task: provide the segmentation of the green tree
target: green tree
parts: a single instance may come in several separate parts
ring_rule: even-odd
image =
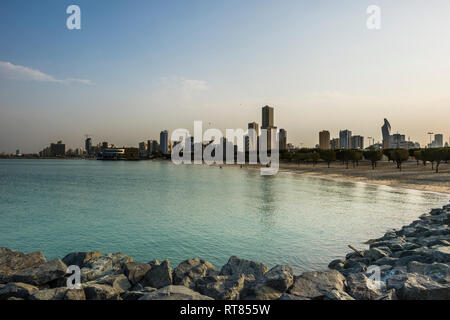
[[[353,163],[353,167],[355,168],[355,166],[359,166],[359,161],[361,161],[363,157],[363,153],[359,150],[353,149],[354,150],[350,150],[350,155],[352,163]]]
[[[381,150],[370,149],[363,152],[364,157],[371,162],[372,166],[373,171],[374,170],[376,166],[376,163],[382,159],[383,154]]]
[[[352,158],[351,150],[347,149],[340,149],[336,154],[338,160],[342,161],[343,164],[347,164],[346,165],[347,170],[349,167],[349,162]]]
[[[391,149],[390,155],[391,159],[397,164],[397,168],[401,171],[402,171],[402,163],[407,161],[409,158],[409,154],[408,150],[404,149],[393,149],[392,151]]]
[[[427,161],[431,163],[432,165],[432,170],[434,170],[434,163],[435,161],[433,153],[433,149],[432,148],[428,148],[423,150],[422,151],[422,155],[423,161],[427,162]]]
[[[430,149],[430,156],[435,163],[436,161],[436,173],[440,172],[439,171],[439,166],[441,162],[446,160],[447,156],[447,152],[446,148],[437,148],[433,149]]]
[[[417,166],[418,166],[420,161],[423,161],[425,167],[426,163],[427,162],[423,160],[422,151],[420,150],[415,150],[413,154],[413,156],[416,160],[417,162]]]
[[[330,149],[331,150],[321,150],[320,153],[320,158],[323,159],[327,164],[329,169],[330,167],[330,163],[336,161],[336,153],[335,151]]]

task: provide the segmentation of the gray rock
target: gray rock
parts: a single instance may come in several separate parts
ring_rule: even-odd
[[[123,274],[110,274],[96,280],[95,281],[96,284],[102,284],[107,285],[112,287],[120,293],[124,292],[130,289],[131,287],[131,283],[129,282],[127,277]]]
[[[343,291],[346,284],[346,280],[344,276],[339,272],[335,270],[320,272],[307,272],[302,274],[301,276],[295,277],[293,286],[289,289],[288,293],[293,294],[297,296],[312,299],[320,299],[324,297],[326,293],[334,289],[339,291]]]
[[[402,286],[398,290],[398,295],[400,299],[407,300],[450,300],[450,284],[440,284],[430,278],[429,277],[417,274],[407,274]]]
[[[99,278],[112,273],[123,270],[125,264],[133,261],[133,259],[129,257],[122,253],[113,253],[111,254],[105,255],[97,258],[93,258],[89,260],[81,270],[81,274],[82,282],[88,282]]]
[[[290,301],[301,300],[305,301],[306,300],[312,300],[304,297],[298,296],[297,296],[293,294],[283,293],[278,300],[285,300]]]
[[[294,273],[291,267],[286,265],[277,265],[264,274],[264,279],[265,285],[278,291],[283,292],[287,290],[293,285],[294,279]]]
[[[382,294],[383,295],[379,297],[375,300],[398,300],[398,299],[395,288],[390,290]]]
[[[415,261],[410,261],[407,266],[407,270],[409,273],[413,273],[424,274],[425,268],[429,265]]]
[[[213,298],[203,295],[192,290],[184,286],[179,286],[171,285],[160,289],[156,291],[145,295],[138,300],[214,300]]]
[[[98,251],[94,252],[76,252],[70,253],[63,258],[62,260],[67,266],[74,265],[79,266],[80,268],[85,266],[90,260],[98,258],[102,256],[102,252]]]
[[[372,264],[380,266],[383,265],[388,265],[393,266],[397,264],[398,258],[388,257],[386,257],[379,259]]]
[[[197,258],[183,261],[174,269],[173,274],[173,283],[176,285],[183,285],[188,287],[192,287],[197,279],[204,277],[210,276],[215,274],[215,266],[208,261]]]
[[[344,269],[344,267],[345,259],[337,259],[332,261],[331,261],[328,266],[329,269],[336,270],[340,271]]]
[[[222,268],[220,272],[221,275],[233,275],[237,276],[244,275],[249,276],[253,275],[257,278],[263,276],[268,270],[267,266],[261,263],[239,258],[233,255],[228,261]]]
[[[375,261],[387,256],[388,256],[388,253],[384,251],[379,248],[371,248],[371,249],[366,251],[364,257],[369,259],[371,261]]]
[[[150,264],[135,262],[129,262],[124,265],[124,274],[125,274],[132,285],[135,285],[140,282],[151,268]]]
[[[86,300],[86,297],[83,289],[68,289],[64,297],[64,300]]]
[[[148,286],[153,287],[159,289],[168,286],[172,284],[172,271],[170,267],[170,263],[169,260],[165,260],[159,265],[154,265],[146,274],[141,284],[144,286]]]
[[[220,276],[214,275],[198,279],[195,284],[195,290],[202,294],[213,298],[217,300],[235,300],[239,298],[240,293],[244,286],[245,277],[243,275],[239,276]]]
[[[445,262],[450,262],[450,247],[448,246],[437,247],[433,252],[433,256],[435,261],[438,262],[447,263]]]
[[[415,261],[423,263],[431,263],[433,262],[433,258],[430,254],[430,256],[418,255],[410,255],[398,259],[396,263],[396,266],[407,266],[410,262]]]
[[[118,291],[112,287],[107,285],[101,284],[86,284],[82,286],[87,300],[121,300],[120,295]]]
[[[40,265],[46,262],[46,260],[42,252],[35,252],[27,254],[20,252],[11,250],[7,248],[0,248],[0,283],[5,282],[10,282],[10,275],[17,271],[39,266]]]
[[[61,288],[47,289],[41,290],[36,292],[29,297],[29,300],[64,300],[66,293],[69,289],[62,287]]]
[[[326,292],[325,295],[324,299],[327,300],[355,300],[354,298],[345,292],[334,289],[329,292]]]
[[[127,291],[121,294],[122,301],[123,300],[138,300],[147,294],[148,294],[148,292],[138,291]],[[155,290],[156,292],[156,289]]]
[[[24,283],[12,283],[12,282],[7,284],[0,287],[0,300],[6,300],[10,298],[15,298],[28,299],[30,295],[31,295],[39,290],[37,287]]]
[[[357,300],[373,300],[379,298],[382,294],[380,289],[376,287],[377,283],[368,279],[363,273],[355,273],[357,274],[352,274],[347,277],[347,292],[353,297]]]
[[[17,271],[11,275],[12,282],[21,282],[39,286],[43,285],[57,279],[62,278],[66,274],[67,266],[59,259],[54,259],[39,266]]]
[[[424,275],[428,276],[435,281],[439,283],[450,283],[450,266],[447,264],[438,263],[434,263],[432,264],[426,265],[423,272]]]

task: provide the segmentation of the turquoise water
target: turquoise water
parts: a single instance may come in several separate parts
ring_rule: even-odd
[[[72,251],[99,250],[106,252],[124,252],[138,261],[147,262],[155,258],[161,260],[169,258],[173,267],[186,258],[199,257],[209,260],[219,267],[233,255],[261,261],[270,266],[281,263],[292,265],[297,272],[324,269],[331,260],[344,256],[348,251],[348,243],[360,248],[367,239],[381,236],[388,229],[402,227],[433,207],[439,207],[449,202],[449,196],[445,195],[357,183],[331,181],[317,178],[281,173],[275,176],[261,176],[257,170],[187,165],[177,166],[169,162],[110,162],[79,160],[0,160],[0,246],[27,252],[41,250],[48,259],[62,256]]]

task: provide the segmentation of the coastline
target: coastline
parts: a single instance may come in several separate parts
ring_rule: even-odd
[[[198,258],[183,261],[173,270],[168,259],[160,263],[155,259],[147,263],[134,262],[132,258],[123,253],[104,254],[100,252],[71,252],[61,259],[47,261],[41,251],[27,254],[0,247],[0,300],[450,300],[450,203],[440,209],[433,209],[399,230],[391,230],[380,238],[367,240],[368,248],[361,250],[348,245],[352,251],[343,258],[331,261],[326,271],[313,271],[295,275],[291,267],[286,265],[278,265],[270,270],[262,263],[232,256],[225,265],[218,269],[209,262]],[[66,284],[70,283],[68,266],[80,267],[81,283],[77,288],[69,289]]]

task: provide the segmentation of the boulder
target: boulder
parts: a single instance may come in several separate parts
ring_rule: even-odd
[[[38,266],[18,271],[12,274],[11,278],[13,282],[21,282],[39,286],[43,285],[57,279],[62,278],[66,274],[67,266],[59,259],[55,259]]]
[[[80,267],[80,268],[85,266],[90,260],[98,258],[102,256],[102,252],[98,251],[94,252],[74,252],[70,253],[63,258],[62,261],[68,266],[75,265]]]
[[[426,265],[423,271],[423,274],[430,277],[430,278],[439,283],[450,283],[450,268],[449,264],[438,263],[434,263],[432,264]]]
[[[379,297],[375,300],[398,300],[397,294],[395,289],[392,289],[388,291],[383,293],[382,296]]]
[[[173,274],[173,283],[176,285],[183,285],[191,288],[194,284],[194,282],[200,278],[210,276],[215,274],[215,266],[209,262],[201,259],[196,258],[183,261],[174,269]]]
[[[96,284],[102,284],[110,286],[117,290],[120,293],[124,292],[130,289],[131,287],[131,283],[129,282],[127,277],[123,274],[110,274],[96,280],[95,281]]]
[[[387,256],[388,256],[388,253],[384,251],[379,248],[371,248],[371,249],[366,251],[364,257],[369,259],[371,261],[375,261]]]
[[[170,263],[169,260],[164,260],[160,265],[156,265],[152,266],[150,270],[146,274],[143,279],[141,283],[144,286],[148,286],[153,287],[159,289],[168,286],[172,284],[172,271],[170,267]]]
[[[38,266],[46,262],[46,260],[42,252],[35,252],[27,254],[20,252],[11,250],[7,248],[0,248],[0,283],[10,281],[9,277],[13,272]]]
[[[30,295],[31,295],[39,290],[37,287],[24,283],[12,283],[12,282],[7,284],[0,287],[0,300],[6,300],[10,298],[13,298],[28,299]]]
[[[407,300],[450,300],[450,284],[440,284],[428,277],[423,275],[415,274],[407,274],[406,278],[402,286],[398,290],[398,295],[400,299]]]
[[[81,276],[82,282],[88,282],[94,280],[103,276],[109,274],[113,273],[113,263],[111,258],[106,256],[100,256],[102,257],[91,259],[81,270]]]
[[[334,289],[333,288],[330,292],[326,292],[324,298],[324,300],[355,300],[354,298],[345,292]]]
[[[237,276],[220,276],[214,275],[198,279],[195,283],[195,290],[203,295],[208,296],[217,300],[235,300],[239,299],[240,293],[244,286],[245,277],[243,275]]]
[[[135,262],[129,262],[124,265],[124,274],[125,274],[132,285],[135,285],[140,282],[151,268],[150,264]]]
[[[82,286],[87,300],[119,300],[121,299],[118,291],[112,287],[107,285],[101,284],[86,284]]]
[[[233,255],[228,261],[222,268],[220,272],[221,275],[231,275],[238,276],[243,275],[247,276],[262,277],[268,270],[267,266],[261,263],[239,258]]]
[[[434,260],[437,262],[441,262],[443,263],[450,262],[450,246],[442,246],[435,249],[434,248],[433,254]]]
[[[386,265],[395,266],[397,264],[398,258],[388,257],[384,257],[380,259],[379,259],[372,263],[375,265],[381,266],[382,265]]]
[[[336,270],[340,271],[344,269],[344,267],[345,259],[337,259],[332,261],[331,261],[328,266],[329,269]]]
[[[334,289],[339,291],[343,291],[346,284],[346,280],[344,276],[339,272],[335,270],[320,272],[306,272],[299,276],[294,278],[294,283],[292,287],[288,290],[288,293],[293,294],[297,296],[312,299],[320,299],[324,298],[325,294],[330,291]]]
[[[294,301],[295,300],[312,300],[304,297],[293,295],[294,294],[283,293],[278,300]]]
[[[156,291],[145,295],[138,300],[214,300],[213,298],[203,295],[192,290],[184,286],[171,285],[160,289]]]
[[[67,290],[69,289],[62,287],[61,288],[47,289],[41,290],[36,292],[29,297],[29,300],[63,300],[66,295]]]
[[[86,298],[85,293],[83,289],[68,289],[64,297],[64,300],[86,300]]]
[[[293,271],[291,267],[286,265],[278,265],[266,272],[263,277],[265,285],[278,291],[283,292],[287,291],[292,285],[294,281],[294,275]]]
[[[362,273],[357,273],[347,276],[347,292],[353,297],[357,300],[373,300],[379,298],[382,294],[380,288],[376,287],[380,285],[380,282],[376,282],[371,280],[365,275]]]

